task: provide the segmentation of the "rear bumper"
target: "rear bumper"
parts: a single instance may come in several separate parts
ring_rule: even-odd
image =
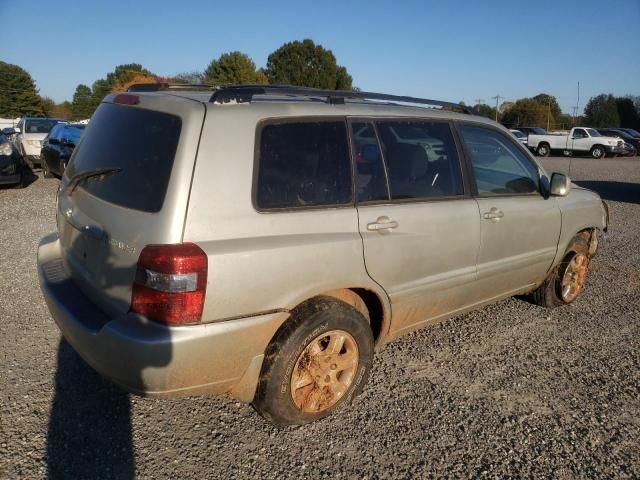
[[[191,326],[169,327],[153,322],[134,314],[123,314],[117,317],[109,317],[84,295],[72,281],[63,264],[57,235],[50,235],[42,240],[38,249],[38,271],[41,288],[51,314],[65,338],[85,361],[101,374],[127,390],[144,396],[171,397],[198,394],[218,394],[227,393],[242,401],[251,401],[254,395],[265,349],[278,328],[287,317],[288,313],[273,313],[235,320]]]

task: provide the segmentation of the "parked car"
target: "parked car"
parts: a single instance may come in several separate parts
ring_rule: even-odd
[[[65,121],[61,119],[41,117],[24,117],[19,122],[15,129],[18,133],[15,139],[15,144],[20,154],[23,158],[26,164],[31,168],[41,164],[40,154],[41,154],[42,141],[54,126]]]
[[[635,137],[624,130],[620,129],[608,128],[601,128],[597,130],[602,134],[602,135],[621,139],[627,144],[632,145],[636,150],[640,148],[640,137]]]
[[[635,138],[640,138],[640,132],[637,131],[637,130],[629,128],[620,128],[618,129],[624,131],[629,134]]]
[[[562,152],[566,154],[583,153],[587,153],[591,156],[596,159],[602,158],[606,155],[613,155],[622,153],[624,142],[620,139],[601,135],[597,130],[592,128],[573,127],[567,135],[559,134],[552,134],[540,135],[530,134],[528,138],[528,147],[539,156],[547,156],[553,152]]]
[[[7,128],[3,128],[1,132],[9,141],[14,142],[16,136],[18,132],[12,127],[5,127]]]
[[[79,140],[86,125],[82,124],[59,124],[54,126],[44,140],[41,153],[43,174],[45,178],[51,178],[55,175],[62,176],[65,170],[71,155]]]
[[[523,145],[527,146],[528,144],[528,135],[516,129],[511,129],[510,131]]]
[[[276,86],[223,86],[212,92],[181,92],[161,83],[138,90],[108,95],[94,114],[63,176],[57,200],[57,232],[42,239],[38,249],[38,269],[41,287],[51,314],[66,339],[93,368],[123,387],[138,394],[169,397],[198,394],[223,394],[252,403],[264,417],[279,425],[308,423],[339,410],[362,390],[371,371],[374,349],[408,332],[513,295],[529,294],[532,300],[549,308],[572,303],[583,290],[590,260],[596,252],[599,232],[608,228],[607,207],[595,192],[572,185],[567,175],[547,173],[506,128],[457,104],[410,98],[412,106],[395,104],[409,99],[390,95]]]
[[[14,185],[21,188],[24,184],[23,179],[23,165],[20,156],[18,155],[9,139],[2,133],[0,133],[0,185]]]
[[[544,128],[538,127],[517,127],[518,130],[527,135],[533,134],[540,135],[544,135],[548,133]]]

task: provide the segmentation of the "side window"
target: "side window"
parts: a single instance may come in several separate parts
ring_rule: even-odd
[[[352,125],[352,134],[353,138],[357,188],[359,202],[363,202],[381,200],[389,200],[386,177],[382,157],[373,125],[372,123],[353,122]]]
[[[588,136],[586,132],[582,129],[575,129],[574,131],[573,138],[578,139],[587,138]]]
[[[407,121],[394,120],[376,122],[382,147],[388,175],[389,186],[392,199],[413,199],[456,196],[463,195],[463,186],[461,170],[454,139],[449,125],[445,123],[416,120]]]
[[[297,121],[267,124],[261,129],[255,202],[258,208],[265,209],[292,208],[310,206],[332,206],[348,204],[352,199],[351,166],[345,121]]]
[[[527,194],[537,192],[539,187],[539,176],[537,168],[531,162],[507,136],[495,130],[482,127],[463,125],[460,130],[470,158],[473,169],[479,195],[522,194]]]

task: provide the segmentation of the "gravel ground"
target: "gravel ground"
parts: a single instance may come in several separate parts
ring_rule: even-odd
[[[11,478],[191,478],[302,477],[317,478],[477,477],[640,478],[640,158],[599,160],[573,159],[571,178],[596,190],[609,200],[613,226],[592,266],[585,293],[573,305],[552,311],[511,299],[403,337],[377,354],[371,381],[353,405],[339,415],[305,427],[278,430],[261,419],[249,406],[223,398],[199,398],[165,401],[131,397],[105,381],[86,366],[60,337],[41,296],[36,279],[35,252],[39,238],[54,230],[55,179],[40,179],[24,190],[0,189],[0,397],[1,401],[0,476]],[[549,171],[567,171],[568,159],[547,159],[543,162]]]

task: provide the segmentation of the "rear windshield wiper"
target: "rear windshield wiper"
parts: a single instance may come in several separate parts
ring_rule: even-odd
[[[104,177],[120,172],[123,168],[114,167],[109,168],[95,169],[82,172],[77,174],[72,177],[66,187],[66,190],[68,190],[68,194],[71,195],[80,182],[89,178],[98,177]]]

